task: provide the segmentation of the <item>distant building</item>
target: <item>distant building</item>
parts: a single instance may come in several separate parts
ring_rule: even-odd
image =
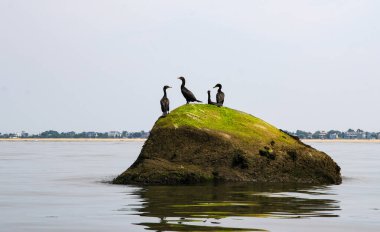
[[[356,131],[357,137],[357,139],[366,139],[366,135],[364,131],[359,129]]]
[[[120,138],[122,134],[118,131],[111,131],[108,133],[108,137],[113,138]]]
[[[21,138],[27,138],[29,135],[27,132],[23,131],[22,131],[20,135]]]
[[[71,131],[72,132],[68,132],[66,133],[68,138],[74,138],[76,134],[75,132]]]
[[[86,137],[89,138],[96,138],[98,136],[97,132],[86,132]]]
[[[357,139],[357,133],[354,131],[348,131],[344,133],[344,138],[347,139]]]
[[[329,134],[329,139],[338,139],[339,138],[337,133],[331,133],[333,134]]]
[[[380,133],[377,134],[377,139],[380,139]]]
[[[327,133],[325,131],[321,131],[319,134],[319,139],[326,139],[327,137]]]
[[[365,135],[366,139],[373,139],[373,133],[367,132],[365,132]]]
[[[364,132],[361,132],[357,133],[357,139],[366,139],[366,134]]]

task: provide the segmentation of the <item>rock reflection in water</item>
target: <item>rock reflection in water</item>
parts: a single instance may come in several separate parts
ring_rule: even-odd
[[[219,221],[227,217],[282,218],[331,217],[338,217],[335,211],[340,210],[339,202],[328,198],[330,194],[328,186],[283,185],[281,184],[229,184],[186,186],[145,186],[137,189],[133,194],[137,196],[142,202],[141,206],[133,209],[137,215],[153,218],[157,218],[157,222],[137,223],[148,229],[158,231],[242,231],[264,231],[261,229],[251,228],[239,229],[239,220],[234,225],[235,229],[225,225]],[[127,208],[135,207],[137,205],[129,205]]]

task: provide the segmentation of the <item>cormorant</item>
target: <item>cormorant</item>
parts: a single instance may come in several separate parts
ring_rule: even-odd
[[[170,103],[168,98],[167,97],[166,89],[171,88],[171,87],[166,85],[163,87],[164,95],[162,98],[160,102],[161,106],[161,111],[162,109],[163,115],[161,116],[166,116],[169,112],[169,103]]]
[[[181,91],[187,102],[186,104],[189,104],[189,102],[202,102],[198,100],[197,100],[193,93],[185,87],[185,78],[181,76],[181,77],[177,78],[180,79],[182,81],[181,90]]]
[[[207,91],[208,95],[208,104],[212,105],[216,105],[216,103],[211,100],[211,97],[210,92],[212,91],[209,90]]]
[[[220,84],[216,84],[214,88],[218,88],[218,92],[216,96],[216,101],[218,102],[216,102],[219,106],[223,106],[225,95],[221,90],[222,89],[222,85]]]

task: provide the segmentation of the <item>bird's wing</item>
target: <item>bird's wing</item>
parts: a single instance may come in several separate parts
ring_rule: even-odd
[[[223,104],[224,103],[225,95],[222,91],[221,93],[221,103]]]
[[[170,106],[169,108],[170,104],[169,100],[170,99],[166,98],[166,102],[164,103],[166,103],[166,107],[167,111],[170,111]]]
[[[216,96],[217,102],[218,103],[219,103],[223,104],[224,102],[224,93],[222,92],[218,92]]]
[[[161,108],[162,112],[165,112],[165,98],[162,98],[160,101]]]
[[[196,98],[192,92],[185,87],[183,87],[182,90],[182,92],[185,97],[186,98],[190,100],[195,101],[196,99]]]
[[[221,93],[218,92],[216,96],[216,100],[218,104],[219,103],[221,102]]]

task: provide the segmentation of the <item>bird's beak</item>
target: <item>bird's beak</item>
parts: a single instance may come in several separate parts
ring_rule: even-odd
[[[176,78],[179,79],[180,79],[180,77]]]
[[[168,86],[168,88],[172,88],[173,87]]]
[[[217,86],[212,87],[215,88],[217,88]]]

